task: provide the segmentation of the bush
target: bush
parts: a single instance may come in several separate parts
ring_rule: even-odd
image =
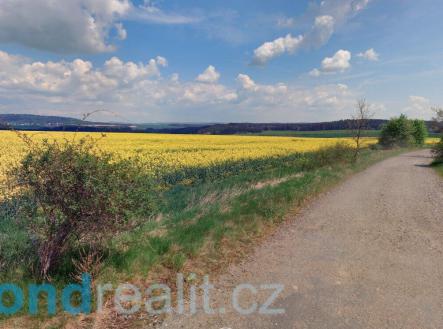
[[[414,145],[422,145],[424,144],[428,134],[427,129],[425,123],[421,120],[409,120],[403,113],[400,117],[391,119],[387,124],[382,127],[381,135],[379,141],[380,144],[385,147],[406,147]]]
[[[355,149],[347,144],[345,143],[338,143],[332,147],[326,147],[322,148],[317,151],[312,153],[310,161],[314,166],[318,168],[326,166],[330,166],[342,163],[348,163],[353,162],[355,153]]]
[[[9,176],[10,185],[16,195],[25,195],[35,204],[35,210],[27,209],[26,226],[36,244],[39,274],[47,279],[65,254],[72,251],[72,246],[80,242],[87,245],[98,244],[116,228],[135,216],[148,216],[152,213],[153,205],[151,194],[152,187],[151,183],[132,162],[117,159],[111,154],[103,153],[96,149],[94,141],[88,137],[76,142],[67,142],[61,143],[44,141],[41,145],[31,144],[29,151],[18,167],[10,171]]]
[[[413,137],[416,145],[420,146],[424,145],[429,134],[425,123],[423,120],[413,120],[412,123],[412,130],[413,128],[412,135]]]
[[[435,162],[438,163],[443,163],[443,137],[442,137],[439,143],[435,145],[433,149],[433,153],[435,157]]]

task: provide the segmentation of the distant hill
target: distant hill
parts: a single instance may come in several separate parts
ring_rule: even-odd
[[[342,120],[338,121],[314,123],[240,123],[218,124],[200,129],[198,133],[203,134],[228,134],[251,133],[256,133],[268,131],[314,131],[337,130],[348,130],[350,127],[350,120]],[[374,130],[380,129],[383,124],[387,122],[387,120],[372,119],[369,123],[369,129]]]
[[[65,117],[51,116],[45,116],[25,114],[0,114],[0,122],[16,127],[23,126],[29,127],[36,126],[50,126],[73,125],[80,125],[84,123],[81,120],[72,118]]]
[[[327,122],[311,123],[249,123],[201,124],[163,123],[141,124],[115,123],[110,123],[83,121],[78,119],[66,117],[52,116],[44,116],[25,114],[0,114],[0,129],[7,129],[10,127],[21,130],[64,131],[105,132],[123,132],[146,133],[194,134],[228,135],[237,134],[252,134],[265,133],[269,131],[293,131],[297,132],[318,131],[327,131],[348,130],[350,126],[350,120],[343,120]],[[369,130],[379,130],[387,120],[373,119],[369,122]],[[432,124],[428,122],[429,128]]]
[[[45,116],[26,114],[0,114],[0,129],[8,129],[12,128],[21,130],[61,131],[101,132],[144,132],[148,133],[152,132],[173,133],[185,133],[183,134],[195,133],[199,130],[208,127],[208,124],[193,124],[171,123],[132,124],[128,123],[113,123],[84,121],[82,120],[68,117],[52,116]]]

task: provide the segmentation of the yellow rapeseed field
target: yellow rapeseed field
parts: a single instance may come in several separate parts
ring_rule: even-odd
[[[98,142],[100,148],[106,151],[116,153],[125,158],[136,156],[142,159],[146,166],[148,172],[165,172],[187,167],[205,167],[228,161],[274,157],[302,152],[314,151],[322,147],[334,145],[338,142],[353,143],[351,138],[309,138],[287,137],[257,136],[229,136],[195,135],[149,134],[109,133]],[[14,132],[0,131],[0,181],[4,176],[5,170],[17,163],[22,157],[26,148],[25,144]],[[46,132],[29,132],[25,133],[35,141],[41,141],[45,139],[62,141],[64,139],[72,140],[74,138],[79,139],[88,135],[98,139],[102,134],[96,133]],[[364,142],[368,145],[376,142],[376,138],[366,138]],[[428,143],[434,143],[439,139],[429,139]]]
[[[264,136],[228,136],[194,135],[148,134],[110,133],[98,142],[101,149],[116,153],[123,157],[139,156],[145,163],[148,171],[154,172],[159,171],[165,171],[188,167],[210,166],[221,162],[244,159],[253,159],[286,155],[299,152],[313,151],[325,146],[333,145],[340,141],[352,143],[352,139],[346,138],[337,139],[325,138],[268,137]],[[14,132],[0,131],[0,176],[4,174],[5,169],[9,168],[20,160],[26,147]],[[31,136],[33,140],[38,141],[45,139],[70,140],[88,135],[98,138],[102,134],[94,133],[75,133],[53,132],[49,133],[43,132],[28,132],[27,135]],[[375,139],[367,138],[366,143],[375,143]]]

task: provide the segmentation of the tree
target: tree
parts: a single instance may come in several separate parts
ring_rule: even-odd
[[[415,142],[416,145],[420,146],[424,145],[428,136],[428,131],[425,122],[422,120],[413,120],[412,123],[412,130],[413,128],[412,134],[414,138]]]
[[[355,114],[352,117],[350,121],[350,127],[352,131],[353,139],[355,143],[356,148],[355,146],[354,161],[357,160],[360,154],[362,142],[363,132],[369,128],[369,124],[370,120],[373,116],[373,114],[370,109],[370,106],[365,99],[361,99],[357,101]]]
[[[434,128],[437,132],[443,133],[443,108],[439,107],[432,108],[432,109],[435,113],[435,117],[433,118]]]
[[[379,141],[380,144],[386,147],[392,147],[397,146],[404,147],[408,146],[413,145],[415,140],[413,135],[414,129],[411,120],[408,119],[406,115],[402,114],[400,117],[394,118],[388,121],[388,123],[384,125],[382,129],[381,134]]]
[[[434,129],[438,132],[443,133],[443,108],[438,107],[440,108],[432,108],[435,113],[435,117],[433,118],[434,124]],[[435,157],[435,162],[439,163],[443,163],[443,135],[439,143],[435,145],[433,149],[433,153]]]

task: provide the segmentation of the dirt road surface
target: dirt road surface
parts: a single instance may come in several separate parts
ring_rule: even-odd
[[[216,290],[212,293],[211,302],[214,307],[225,307],[225,314],[206,315],[201,307],[194,316],[172,315],[163,324],[163,328],[233,328],[288,328],[303,329],[366,328],[443,329],[443,181],[428,165],[431,161],[429,151],[418,151],[386,160],[352,177],[311,203],[295,218],[284,224],[275,234],[265,241],[243,262],[228,269],[226,273],[215,281]],[[247,316],[238,314],[232,306],[232,292],[235,285],[249,283],[258,289],[258,294],[245,288],[239,296],[238,303],[242,309],[249,308],[255,302],[262,304],[269,296],[272,290],[259,290],[261,284],[282,284],[285,288],[271,307],[284,310],[284,314],[272,315],[261,315],[256,312]]]

